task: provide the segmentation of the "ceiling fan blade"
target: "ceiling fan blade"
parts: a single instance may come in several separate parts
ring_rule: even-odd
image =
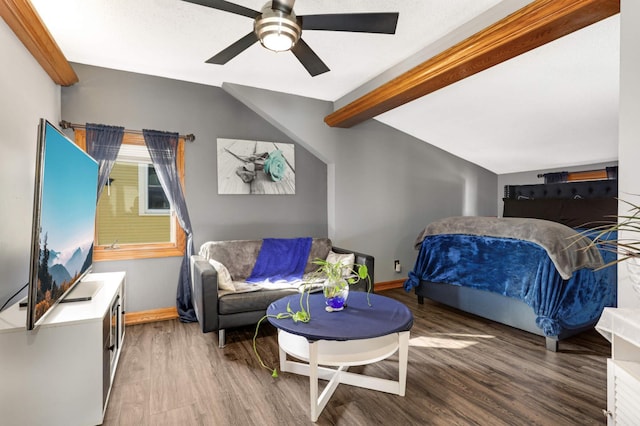
[[[336,31],[359,32],[374,33],[395,34],[399,13],[393,12],[389,13],[361,13],[329,14],[310,15],[298,16],[298,19],[301,21],[303,30],[325,30]]]
[[[207,59],[206,63],[222,65],[226,63],[258,41],[256,34],[252,31],[223,50],[218,53],[208,60]]]
[[[309,73],[312,77],[329,71],[329,69],[310,47],[301,39],[299,39],[291,50],[296,57]]]
[[[260,14],[260,12],[229,2],[222,0],[183,0],[183,1],[204,6],[248,17],[254,19]]]

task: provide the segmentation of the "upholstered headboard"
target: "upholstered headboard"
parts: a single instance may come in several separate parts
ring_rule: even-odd
[[[556,199],[595,198],[615,198],[618,194],[618,183],[617,179],[576,182],[520,185],[505,185],[504,190],[504,198],[516,200],[527,199],[543,199],[552,198]]]
[[[618,185],[615,179],[593,181],[524,185],[505,185],[505,191],[503,217],[523,217],[543,219],[561,223],[571,227],[586,227],[590,228],[616,222]]]

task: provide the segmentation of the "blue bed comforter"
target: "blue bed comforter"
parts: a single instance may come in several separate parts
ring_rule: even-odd
[[[576,269],[568,279],[563,279],[546,250],[538,244],[528,241],[503,237],[457,234],[424,235],[415,265],[404,285],[407,292],[418,285],[426,285],[430,282],[453,284],[498,293],[505,296],[520,299],[532,308],[537,317],[536,323],[546,336],[558,336],[563,329],[575,329],[598,320],[605,306],[616,306],[617,268],[613,266],[598,270],[587,268]],[[615,259],[616,254],[600,250],[602,258],[605,264]]]

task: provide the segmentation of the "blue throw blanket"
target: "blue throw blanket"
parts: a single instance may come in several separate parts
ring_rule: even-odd
[[[267,280],[273,281],[284,280],[289,281],[302,278],[307,262],[312,242],[312,238],[306,237],[304,238],[284,239],[264,238],[263,242],[255,264],[251,274],[246,280],[248,282],[261,282]]]

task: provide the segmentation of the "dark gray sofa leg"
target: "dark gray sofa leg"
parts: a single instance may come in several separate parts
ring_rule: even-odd
[[[550,337],[545,337],[546,347],[546,349],[553,352],[557,352],[558,350],[558,339],[557,339]]]
[[[226,343],[225,342],[225,329],[219,329],[218,332],[219,348],[224,348]]]

